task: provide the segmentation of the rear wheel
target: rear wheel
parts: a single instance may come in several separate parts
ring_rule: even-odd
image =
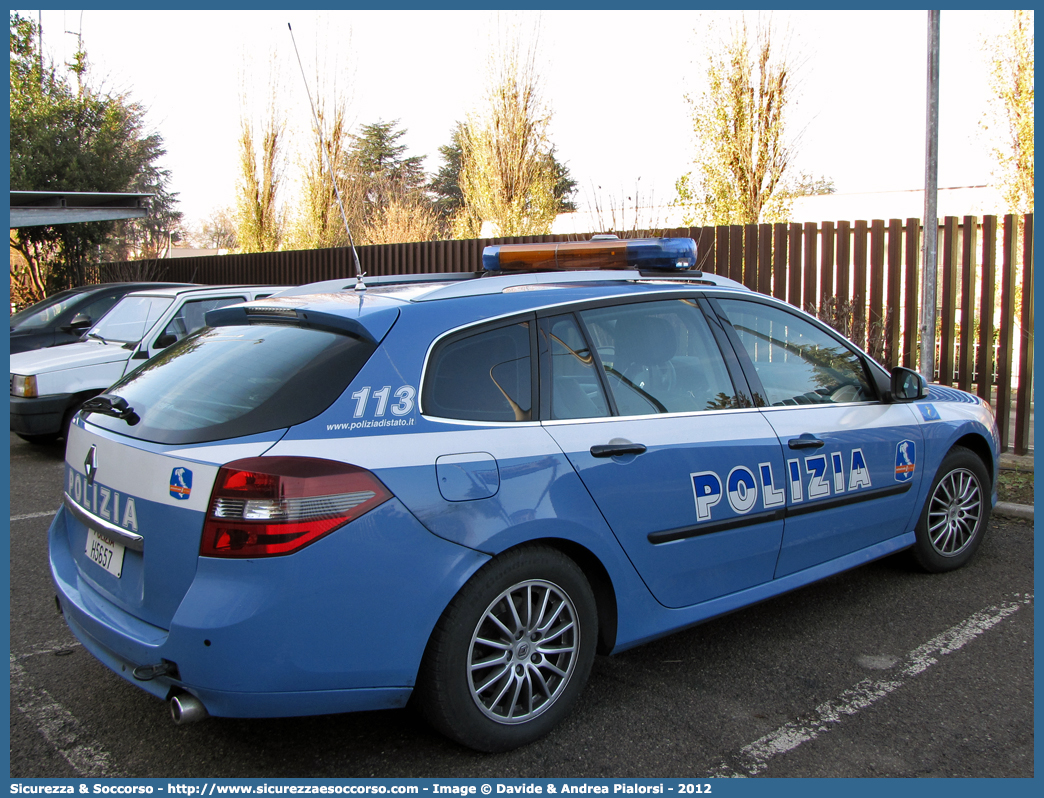
[[[593,594],[584,574],[572,560],[552,548],[534,546],[516,549],[491,561],[466,584],[444,613],[431,637],[418,682],[420,705],[430,722],[443,733],[464,745],[481,751],[506,751],[543,737],[570,712],[589,676],[597,641],[597,614]]]
[[[941,572],[960,568],[973,558],[985,534],[991,510],[990,500],[991,483],[984,464],[973,452],[962,447],[954,447],[946,456],[935,477],[916,530],[916,542],[912,551],[916,561],[928,572]]]

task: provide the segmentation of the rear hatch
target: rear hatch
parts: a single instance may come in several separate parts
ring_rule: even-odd
[[[194,579],[209,500],[219,467],[232,461],[263,455],[289,428],[321,413],[342,393],[376,348],[376,341],[360,326],[342,330],[291,323],[251,323],[240,316],[231,326],[208,327],[174,345],[139,368],[88,404],[72,426],[67,447],[64,486],[68,545],[77,575],[104,599],[148,624],[166,629]],[[92,609],[104,616],[105,606]]]
[[[74,424],[66,448],[64,498],[69,551],[77,567],[77,576],[118,607],[149,624],[166,629],[195,576],[204,518],[215,476],[220,465],[236,458],[261,455],[283,432],[275,431],[233,444],[193,448],[186,452],[182,446],[170,451],[103,430],[94,424]]]

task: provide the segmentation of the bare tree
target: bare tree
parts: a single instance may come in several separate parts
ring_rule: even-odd
[[[793,66],[784,39],[782,48],[771,21],[759,24],[751,37],[745,18],[733,24],[706,58],[706,89],[700,96],[686,96],[692,108],[695,145],[694,170],[677,180],[675,205],[686,210],[685,224],[740,224],[785,220],[789,212],[789,194],[783,181],[791,161],[793,144],[787,138],[788,109],[794,98]]]
[[[244,75],[243,107],[238,148],[240,167],[236,204],[236,234],[240,252],[261,252],[278,250],[281,246],[284,230],[283,210],[280,204],[280,189],[283,180],[287,130],[285,107],[278,77],[280,70],[273,55],[269,63],[269,78],[264,112],[259,115],[253,110],[250,85]]]
[[[389,197],[384,204],[375,209],[368,221],[363,226],[360,239],[367,244],[384,244],[428,241],[438,238],[440,227],[440,220],[430,201],[418,192],[401,192]]]
[[[643,197],[641,190],[641,177],[636,180],[634,190],[626,193],[622,190],[619,196],[611,192],[604,194],[601,186],[591,187],[589,204],[592,210],[595,229],[602,233],[617,234],[624,238],[636,238],[648,235],[662,235],[664,228],[658,214],[653,193]]]
[[[811,172],[801,172],[792,182],[788,190],[795,197],[829,195],[837,193],[833,179],[825,175],[817,176]]]
[[[170,263],[169,259],[152,257],[152,258],[109,263],[99,267],[100,276],[103,281],[114,282],[154,282],[166,279]]]
[[[220,207],[214,209],[187,233],[186,238],[192,246],[202,249],[234,250],[238,248],[238,243],[236,237],[236,229],[233,211],[227,207]]]
[[[988,40],[987,47],[990,54],[990,86],[993,96],[990,107],[983,119],[983,127],[993,134],[993,153],[997,166],[996,177],[1009,210],[1013,213],[1033,213],[1034,203],[1034,54],[1033,11],[1012,11],[1011,24],[1005,32]]]
[[[309,249],[348,246],[349,239],[337,200],[339,192],[349,227],[354,232],[362,226],[362,193],[353,177],[356,171],[352,156],[349,114],[352,71],[344,62],[344,54],[351,52],[351,40],[339,42],[333,47],[318,36],[313,50],[317,55],[314,78],[308,80],[314,88],[315,117],[308,111],[309,127],[303,137],[305,142],[299,155],[298,194],[293,204],[293,217],[288,234],[287,247],[297,249]]]
[[[502,42],[489,56],[486,94],[482,108],[468,120],[463,129],[460,186],[464,200],[464,212],[458,215],[455,232],[459,235],[476,235],[482,222],[491,221],[500,237],[549,233],[560,204],[554,190],[558,179],[552,167],[552,147],[547,133],[552,113],[541,97],[536,61],[537,53],[534,36],[529,46],[524,46],[517,28],[500,37]]]
[[[361,220],[361,199],[354,190],[351,175],[355,172],[347,147],[348,137],[345,104],[335,96],[328,105],[323,99],[318,100],[316,112],[321,130],[312,123],[308,148],[302,157],[299,195],[295,204],[296,214],[291,232],[290,246],[301,249],[348,246],[348,236],[338,203],[335,179],[350,227],[357,228]]]

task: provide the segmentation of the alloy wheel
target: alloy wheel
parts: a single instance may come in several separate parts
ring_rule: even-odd
[[[950,472],[937,484],[928,508],[928,532],[932,547],[939,554],[946,557],[952,557],[963,551],[973,540],[982,516],[983,498],[979,482],[971,471],[961,468]]]
[[[485,610],[472,636],[468,660],[468,681],[472,698],[485,716],[501,724],[515,724],[527,722],[546,711],[564,691],[574,671],[580,646],[580,631],[576,608],[568,595],[555,584],[541,580],[528,580],[512,586],[499,595]]]

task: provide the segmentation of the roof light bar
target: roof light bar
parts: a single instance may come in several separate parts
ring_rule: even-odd
[[[593,269],[611,269],[679,271],[692,269],[696,262],[696,245],[692,238],[657,238],[622,240],[614,238],[577,242],[562,242],[485,246],[482,260],[483,268],[488,272],[551,271],[567,271]]]

